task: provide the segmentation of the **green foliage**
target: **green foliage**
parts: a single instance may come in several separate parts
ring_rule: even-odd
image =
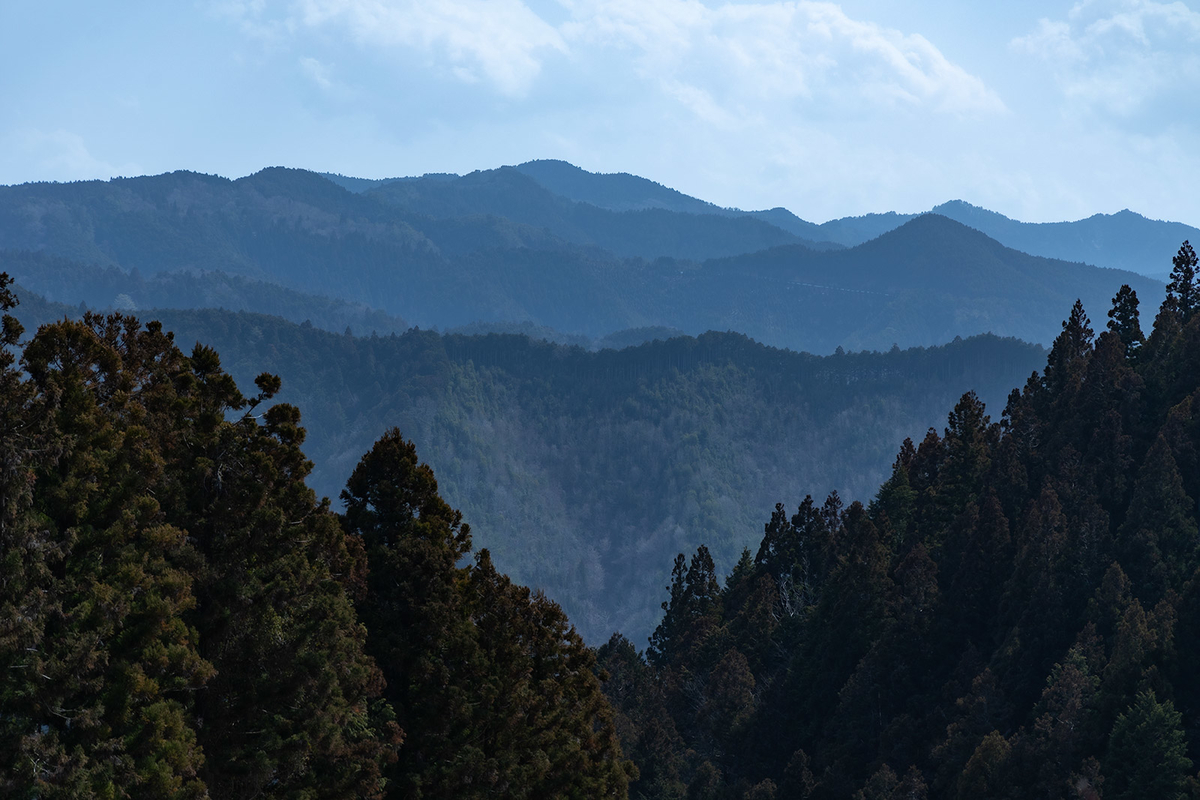
[[[1113,305],[1108,314],[1109,318],[1108,329],[1118,336],[1127,351],[1132,352],[1138,348],[1143,343],[1145,338],[1140,326],[1138,309],[1139,301],[1136,292],[1128,285],[1123,285],[1113,299]]]
[[[1174,301],[1184,323],[1188,321],[1200,304],[1200,286],[1196,270],[1200,261],[1189,242],[1185,241],[1172,261],[1173,267],[1167,289],[1168,294]]]
[[[556,604],[497,573],[485,549],[471,566],[458,565],[471,550],[471,536],[461,516],[440,498],[432,471],[417,460],[415,448],[395,428],[380,439],[355,470],[344,493],[346,531],[362,541],[370,571],[358,608],[369,630],[368,649],[384,667],[387,697],[406,733],[406,742],[389,773],[401,796],[428,798],[481,797],[625,797],[628,780],[611,714],[594,671],[595,659]]]
[[[931,429],[919,446],[906,441],[871,505],[833,503],[824,512],[808,497],[792,518],[776,503],[756,558],[739,561],[703,614],[690,614],[688,560],[678,556],[666,614],[641,665],[623,664],[624,674],[638,674],[638,688],[612,697],[628,721],[627,740],[639,740],[638,719],[626,709],[658,694],[678,739],[675,754],[655,753],[655,764],[670,763],[695,796],[738,797],[768,781],[792,797],[1086,798],[1185,797],[1196,784],[1189,774],[1200,751],[1200,691],[1197,686],[1200,555],[1196,499],[1200,494],[1200,428],[1194,411],[1200,391],[1195,349],[1200,340],[1200,315],[1186,316],[1183,289],[1176,288],[1160,310],[1154,331],[1139,348],[1133,293],[1114,298],[1113,328],[1095,337],[1082,304],[1076,303],[1048,355],[1046,369],[1011,395],[1001,422],[992,424],[976,395],[965,394],[949,415],[943,437]]]
[[[498,566],[520,583],[539,586],[561,603],[587,641],[600,644],[616,629],[643,644],[657,622],[674,552],[706,544],[719,572],[729,571],[745,547],[757,548],[757,511],[782,497],[841,490],[850,496],[866,497],[882,480],[895,455],[886,444],[926,428],[969,387],[985,398],[1001,398],[1045,357],[1040,348],[986,336],[935,348],[823,358],[765,347],[736,334],[710,334],[649,343],[624,351],[588,352],[507,335],[463,336],[414,331],[401,336],[347,338],[265,317],[212,312],[163,312],[162,319],[183,341],[210,341],[239,383],[246,384],[265,367],[285,379],[280,398],[304,408],[310,431],[303,448],[316,465],[309,484],[333,497],[378,432],[396,424],[405,431],[437,474],[442,495],[472,521],[479,545],[489,547]]]
[[[1118,717],[1109,736],[1107,752],[1103,763],[1106,777],[1105,796],[1117,800],[1130,800],[1153,797],[1165,800],[1179,800],[1185,796],[1185,789],[1192,762],[1186,755],[1186,745],[1180,725],[1181,716],[1170,701],[1159,702],[1152,690],[1138,693],[1129,709]]]
[[[297,407],[268,403],[282,387],[280,377],[260,372],[255,397],[243,396],[213,348],[198,344],[186,358],[159,323],[90,314],[42,326],[15,363],[22,327],[5,313],[0,373],[3,469],[0,490],[0,790],[6,797],[293,798],[416,796],[624,797],[632,767],[623,757],[595,658],[555,603],[498,573],[483,550],[472,567],[458,564],[471,551],[468,527],[438,495],[433,474],[394,430],[366,456],[347,488],[346,526],[303,482],[312,466],[300,449],[305,437]],[[8,275],[0,273],[0,306],[6,313],[15,304]]]

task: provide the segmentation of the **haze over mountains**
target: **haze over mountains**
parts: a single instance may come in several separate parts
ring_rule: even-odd
[[[887,474],[896,442],[945,423],[945,409],[970,388],[999,412],[1007,394],[1045,360],[1043,348],[986,335],[934,348],[818,357],[769,348],[738,334],[712,333],[593,353],[513,335],[463,336],[414,331],[398,336],[351,337],[248,312],[158,309],[142,317],[160,319],[186,353],[197,340],[215,348],[239,385],[249,385],[265,369],[281,376],[284,388],[277,399],[300,407],[308,434],[303,447],[316,466],[309,483],[319,494],[336,498],[360,456],[384,430],[397,425],[435,471],[442,494],[464,513],[476,539],[508,574],[541,588],[561,604],[587,640],[599,644],[617,629],[640,643],[654,630],[674,554],[707,545],[722,570],[732,568],[743,548],[756,546],[767,510],[776,502],[836,490],[848,499],[867,499]],[[72,311],[24,293],[17,313],[30,329]]]
[[[593,175],[561,162],[542,161],[476,173],[374,181],[276,167],[236,180],[184,172],[114,181],[0,187],[0,270],[15,276],[26,302],[19,311],[32,324],[89,308],[128,311],[163,320],[186,348],[194,340],[214,345],[242,384],[266,369],[284,377],[284,398],[304,411],[315,489],[335,498],[352,466],[384,429],[399,424],[436,470],[448,499],[463,510],[506,571],[556,597],[593,642],[618,628],[641,641],[655,624],[672,554],[708,543],[723,570],[760,535],[764,508],[835,488],[864,501],[885,475],[899,441],[939,425],[958,394],[975,388],[998,417],[1005,397],[1043,360],[1040,344],[1050,343],[1077,297],[1099,327],[1120,285],[1130,284],[1148,305],[1160,302],[1164,285],[1134,272],[1090,266],[1075,246],[1109,263],[1149,252],[1139,271],[1163,272],[1189,227],[1122,214],[1054,226],[1029,226],[956,202],[924,215],[877,214],[814,225],[780,209],[757,212],[722,209],[633,175]],[[980,228],[1060,250],[1061,260],[1007,246]],[[821,358],[774,348],[817,353],[880,351]],[[459,333],[446,335],[405,330],[413,325]]]
[[[142,273],[218,272],[366,306],[423,327],[526,323],[596,339],[628,328],[667,327],[695,335],[710,329],[737,330],[771,345],[815,352],[932,345],[988,331],[1047,344],[1056,331],[1053,321],[1079,296],[1089,309],[1104,309],[1121,284],[1128,283],[1155,303],[1162,287],[1134,274],[1023,254],[941,215],[881,215],[814,226],[796,221],[785,231],[786,211],[751,214],[716,208],[634,176],[596,176],[557,162],[536,162],[459,177],[442,175],[386,181],[331,180],[308,171],[273,168],[235,181],[190,173],[77,184],[33,184],[0,188],[0,249],[44,252],[75,262]],[[1162,272],[1172,250],[1158,241],[1192,229],[1143,220],[1138,236],[1099,221],[1087,247],[1104,255],[1150,251],[1141,271]],[[79,302],[69,292],[14,271],[18,279],[66,302]],[[124,291],[136,305],[194,306],[157,296],[152,302]],[[1081,222],[1054,229],[1079,237]],[[877,241],[858,242],[893,224]],[[1059,237],[1054,246],[1069,250],[1067,239]],[[299,313],[270,309],[292,320]]]
[[[1127,209],[1113,214],[1099,214],[1077,221],[1046,223],[1024,223],[957,199],[933,207],[929,211],[955,220],[984,233],[1011,248],[1035,255],[1137,272],[1159,278],[1170,272],[1161,266],[1161,253],[1172,251],[1181,241],[1200,238],[1200,229],[1182,223],[1151,220]],[[592,174],[560,160],[531,161],[515,167],[552,191],[567,198],[614,210],[631,210],[655,208],[701,214],[749,215],[769,222],[800,237],[849,247],[863,243],[906,223],[920,214],[889,212],[836,219],[820,224],[809,223],[783,208],[746,212],[736,209],[727,209],[693,198],[643,178],[626,174]]]

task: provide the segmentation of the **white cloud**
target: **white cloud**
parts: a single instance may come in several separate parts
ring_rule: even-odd
[[[13,180],[62,180],[105,179],[119,175],[138,175],[143,171],[138,165],[130,163],[118,166],[93,156],[80,135],[64,130],[44,131],[36,129],[22,129],[11,132],[0,140],[0,147],[13,164],[3,172],[16,176]]]
[[[815,101],[827,109],[869,104],[968,114],[1003,112],[1004,104],[982,81],[948,60],[929,40],[848,17],[837,4],[817,2],[783,2],[732,4],[710,7],[696,0],[665,0],[653,3],[636,0],[562,0],[574,17],[562,30],[573,47],[613,47],[636,52],[638,68],[644,77],[660,80],[666,93],[679,97],[679,85],[693,86],[733,116],[754,113],[772,104]],[[704,116],[711,116],[712,107],[706,102]]]
[[[1195,106],[1194,91],[1200,79],[1200,14],[1181,2],[1162,3],[1151,0],[1090,0],[1076,4],[1064,20],[1041,19],[1033,32],[1010,42],[1015,51],[1033,56],[1047,63],[1061,92],[1072,105],[1131,119],[1153,102],[1177,100],[1182,110]]]
[[[304,57],[299,60],[301,68],[305,75],[311,79],[318,87],[324,90],[330,90],[333,86],[333,82],[331,78],[331,68],[317,59],[310,57]]]
[[[309,28],[342,27],[360,44],[382,48],[405,48],[438,53],[448,59],[454,74],[469,82],[488,80],[505,95],[520,96],[526,92],[541,69],[540,52],[547,50],[564,50],[565,46],[558,32],[519,0],[436,0],[432,2],[416,0],[299,0],[294,7],[295,18]]]
[[[277,0],[217,0],[216,10],[256,37],[271,39],[301,30],[342,32],[362,47],[423,52],[444,63],[445,72],[467,83],[488,83],[511,98],[527,95],[540,75],[548,54],[566,55],[574,67],[597,74],[619,73],[630,55],[639,78],[706,118],[743,115],[766,103],[812,100],[826,105],[865,103],[965,114],[1004,111],[1002,100],[979,79],[948,59],[920,34],[908,34],[847,16],[837,4],[825,2],[750,2],[709,6],[699,0],[557,0],[569,19],[555,27],[520,0]]]

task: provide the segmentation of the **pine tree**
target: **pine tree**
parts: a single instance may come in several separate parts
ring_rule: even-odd
[[[1068,319],[1062,323],[1063,331],[1055,340],[1051,348],[1043,378],[1045,386],[1052,397],[1057,397],[1075,392],[1082,378],[1083,368],[1091,349],[1094,333],[1080,300],[1076,300]]]
[[[1113,300],[1113,306],[1108,313],[1109,321],[1107,325],[1108,329],[1118,336],[1127,353],[1133,354],[1144,342],[1145,338],[1140,326],[1138,309],[1139,301],[1136,292],[1127,284],[1121,287]]]
[[[35,467],[45,461],[36,457],[39,452],[49,456],[53,449],[51,438],[36,424],[32,412],[33,392],[17,366],[17,351],[24,328],[9,312],[18,304],[7,273],[0,273],[0,310],[3,314],[0,335],[0,794],[17,798],[32,798],[64,760],[62,754],[52,752],[40,730],[45,713],[38,698],[46,675],[45,628],[60,611],[53,580],[60,568],[62,549],[33,515]]]
[[[356,467],[342,496],[346,503],[345,528],[362,542],[370,571],[358,605],[369,630],[368,647],[383,667],[387,683],[386,694],[405,732],[405,743],[392,770],[392,796],[430,798],[489,797],[625,797],[631,770],[621,756],[613,715],[602,693],[593,655],[570,625],[560,608],[540,593],[516,585],[495,570],[486,549],[477,555],[474,566],[459,565],[471,548],[470,533],[460,514],[441,499],[432,470],[417,460],[415,447],[394,428],[382,437]]]
[[[1152,690],[1139,693],[1131,706],[1116,719],[1109,737],[1107,752],[1103,761],[1104,782],[1104,796],[1113,800],[1141,800],[1148,798],[1167,800],[1182,800],[1192,762],[1186,757],[1186,743],[1181,727],[1181,716],[1169,700],[1160,703]]]
[[[659,667],[687,664],[693,669],[700,665],[698,659],[706,655],[711,658],[716,658],[707,648],[711,636],[719,626],[722,607],[720,600],[722,591],[715,573],[715,566],[708,548],[702,544],[685,568],[682,554],[678,555],[673,569],[670,600],[663,604],[664,618],[651,637],[647,655],[651,663]]]
[[[990,454],[998,440],[999,427],[991,424],[983,404],[973,392],[967,392],[959,401],[950,414],[942,443],[945,449],[945,456],[939,472],[939,485],[935,497],[937,511],[926,517],[924,535],[935,554],[940,554],[946,525],[976,499],[984,488],[983,482],[990,466]]]
[[[1029,768],[1027,787],[1031,796],[1055,797],[1080,765],[1094,725],[1096,695],[1100,680],[1092,673],[1086,658],[1078,648],[1072,648],[1062,662],[1055,664],[1046,682],[1046,686],[1034,711],[1035,721],[1031,728],[1018,738],[1019,757]]]
[[[637,772],[621,755],[611,709],[603,695],[595,667],[595,655],[583,642],[558,606],[540,593],[515,584],[495,570],[487,550],[481,550],[465,587],[482,658],[470,684],[471,696],[480,711],[472,721],[473,739],[456,755],[451,796],[535,798],[547,797],[626,798],[629,778]],[[424,688],[431,695],[441,689],[435,685]],[[438,796],[424,790],[421,796]]]
[[[1009,764],[1012,753],[1012,746],[999,732],[995,730],[985,736],[971,756],[962,772],[957,784],[957,797],[961,800],[987,800],[1006,796],[1009,785]]]
[[[61,566],[44,590],[56,598],[54,612],[46,616],[38,649],[43,682],[38,688],[39,732],[22,742],[29,759],[56,765],[33,776],[35,794],[133,794],[149,797],[203,797],[207,789],[198,777],[203,761],[185,699],[213,675],[213,667],[200,656],[196,631],[183,620],[195,604],[192,588],[196,556],[181,530],[171,525],[154,494],[165,471],[152,415],[158,402],[170,394],[183,363],[157,327],[141,332],[135,320],[88,315],[83,322],[63,322],[43,328],[25,350],[25,363],[36,392],[46,401],[39,409],[60,444],[56,460],[38,472],[34,507],[62,551]],[[140,360],[144,349],[158,354],[151,365]]]
[[[662,686],[655,671],[644,660],[630,641],[620,634],[615,634],[597,650],[597,662],[602,672],[608,676],[604,684],[604,693],[614,707],[616,728],[621,741],[622,752],[638,765],[639,774],[630,783],[630,795],[636,797],[680,798],[687,790],[681,776],[684,770],[684,744],[672,717],[667,708]]]
[[[1122,564],[1133,582],[1135,594],[1151,602],[1157,601],[1169,588],[1179,591],[1197,564],[1198,540],[1197,525],[1192,512],[1194,505],[1185,493],[1169,444],[1160,434],[1147,454],[1139,473],[1125,519],[1118,535],[1118,548]]]
[[[379,669],[365,651],[366,632],[356,618],[350,594],[356,590],[362,566],[326,501],[319,502],[304,482],[312,466],[300,449],[304,436],[298,408],[284,404],[273,405],[258,418],[250,413],[279,390],[279,378],[265,373],[255,380],[260,394],[248,401],[221,367],[217,352],[198,344],[189,359],[192,404],[186,414],[187,438],[177,455],[182,462],[174,492],[181,510],[180,523],[195,539],[206,563],[195,619],[205,654],[218,673],[196,701],[202,743],[209,757],[203,774],[212,792],[220,796],[381,795],[380,766],[394,754],[397,735],[386,707],[378,703],[382,682]]]
[[[1193,248],[1186,240],[1172,260],[1173,267],[1167,287],[1168,296],[1174,299],[1182,323],[1186,324],[1200,305],[1200,287],[1197,280],[1197,267],[1200,262]]]
[[[361,540],[370,569],[366,593],[358,602],[360,615],[368,629],[368,650],[384,670],[387,697],[407,738],[390,773],[400,792],[423,797],[452,796],[456,782],[455,771],[475,727],[471,683],[482,658],[461,589],[469,571],[457,564],[471,549],[470,530],[460,515],[440,498],[432,470],[417,460],[415,447],[394,428],[379,439],[354,470],[343,493],[346,531]]]

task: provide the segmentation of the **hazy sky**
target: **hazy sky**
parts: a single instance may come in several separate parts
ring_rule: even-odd
[[[274,164],[374,177],[483,169],[539,158],[563,158],[592,171],[637,173],[713,202],[751,209],[783,205],[812,221],[875,211],[919,211],[956,197],[1028,221],[1071,219],[1127,207],[1153,217],[1200,223],[1200,0],[1167,3],[1106,0],[981,3],[958,0],[847,0],[842,3],[669,0],[158,0],[0,0],[0,183],[93,178],[188,169],[237,177]]]

